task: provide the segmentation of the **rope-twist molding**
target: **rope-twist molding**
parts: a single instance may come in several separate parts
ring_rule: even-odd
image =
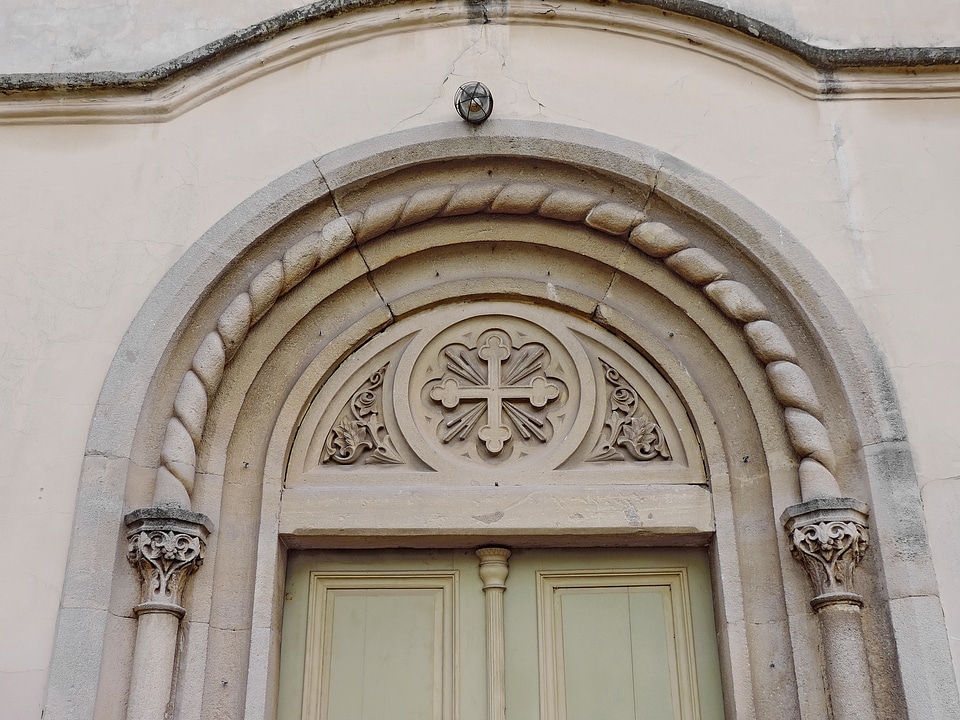
[[[364,243],[387,232],[431,219],[484,213],[530,215],[583,225],[612,236],[626,237],[631,245],[650,257],[662,260],[668,269],[704,294],[724,315],[737,323],[754,355],[764,365],[771,388],[782,407],[790,441],[800,461],[800,487],[803,500],[841,495],[835,476],[835,458],[825,425],[823,410],[807,373],[799,366],[794,348],[763,304],[747,286],[733,278],[727,268],[708,252],[692,245],[687,237],[665,224],[646,220],[645,213],[626,203],[605,201],[593,195],[543,184],[474,182],[427,187],[411,194],[394,196],[329,222],[288,249],[281,259],[268,264],[220,315],[216,328],[204,338],[181,382],[163,440],[154,501],[156,505],[172,504],[189,508],[194,483],[197,453],[203,436],[209,403],[218,390],[226,367],[252,329],[277,301],[320,267],[356,243]]]

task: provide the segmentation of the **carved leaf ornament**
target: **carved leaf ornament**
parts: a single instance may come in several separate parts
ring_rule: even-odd
[[[868,533],[865,526],[853,521],[826,521],[796,527],[792,533],[792,555],[803,564],[815,586],[818,596],[850,592],[854,568],[859,564],[868,545]]]
[[[613,386],[609,398],[609,411],[600,441],[586,461],[624,460],[628,458],[639,461],[646,461],[658,458],[669,459],[671,455],[668,449],[660,426],[645,414],[639,413],[639,394],[622,376],[618,371],[606,362],[601,361],[606,382]]]
[[[207,418],[208,400],[218,393],[226,364],[232,359],[252,328],[282,296],[294,288],[313,272],[348,249],[391,231],[436,218],[484,213],[540,216],[556,221],[581,224],[605,234],[625,238],[634,248],[659,261],[690,285],[700,290],[713,305],[740,326],[748,345],[767,370],[768,381],[782,406],[789,437],[800,462],[800,482],[803,495],[812,490],[822,496],[839,497],[840,491],[834,474],[835,456],[823,421],[823,411],[806,373],[798,366],[796,353],[780,327],[771,320],[770,312],[746,285],[734,279],[726,267],[706,251],[692,246],[688,238],[665,224],[649,221],[640,209],[569,189],[531,183],[472,182],[463,184],[426,187],[414,193],[389,198],[333,220],[288,249],[282,257],[266,266],[221,314],[215,329],[202,341],[180,385],[162,445],[157,483],[172,489],[171,482],[183,484],[188,506],[194,483],[196,458]],[[641,419],[629,419],[631,429],[621,434],[628,452],[635,438],[642,453],[647,435]],[[351,427],[351,442],[361,442],[362,429]],[[491,425],[491,444],[496,447],[495,435],[504,431]],[[342,458],[351,455],[346,445],[336,450]]]
[[[174,530],[150,530],[132,534],[128,539],[128,560],[141,572],[143,605],[165,606],[181,612],[182,593],[188,578],[202,564],[204,545],[199,537]]]
[[[329,433],[320,462],[333,462],[346,465],[355,463],[366,454],[365,463],[400,464],[404,463],[382,424],[382,391],[387,364],[372,374],[352,397],[338,423]]]

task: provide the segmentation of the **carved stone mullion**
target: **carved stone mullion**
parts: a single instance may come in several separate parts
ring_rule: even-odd
[[[789,539],[792,554],[803,566],[814,587],[815,595],[810,604],[818,614],[831,708],[834,720],[871,720],[876,717],[861,619],[862,597],[853,590],[853,574],[869,544],[866,503],[852,498],[822,498],[786,508],[781,518]]]
[[[479,559],[479,573],[482,581],[485,599],[486,632],[488,720],[505,720],[505,646],[503,604],[503,595],[506,588],[505,582],[509,571],[508,560],[512,551],[501,547],[486,547],[475,551]]]

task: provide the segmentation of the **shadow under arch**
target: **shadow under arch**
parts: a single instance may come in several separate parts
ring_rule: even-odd
[[[868,608],[865,629],[877,709],[918,716],[922,707],[950,708],[955,696],[933,575],[923,535],[918,495],[892,384],[859,319],[831,279],[783,228],[728,188],[663,153],[592,132],[541,123],[491,121],[478,130],[450,123],[392,135],[329,154],[288,174],[246,201],[200,239],[159,284],[125,336],[105,382],[88,442],[47,701],[48,717],[121,715],[130,678],[103,668],[129,666],[136,629],[136,578],[123,556],[127,542],[117,533],[124,510],[186,503],[176,489],[185,464],[162,461],[173,419],[196,436],[195,417],[176,406],[187,375],[198,370],[195,353],[215,329],[230,341],[229,310],[245,292],[254,309],[213,393],[206,387],[194,468],[193,507],[209,514],[217,527],[208,544],[208,562],[187,591],[185,641],[178,668],[177,707],[191,697],[204,718],[217,707],[235,717],[269,717],[276,669],[275,634],[285,545],[270,521],[278,513],[283,477],[263,475],[268,457],[284,457],[292,427],[252,421],[263,406],[280,406],[294,386],[250,393],[284,372],[263,372],[273,362],[297,379],[295,331],[309,336],[319,299],[327,302],[322,331],[343,357],[398,318],[455,297],[507,297],[568,308],[637,343],[680,388],[697,352],[714,352],[713,372],[700,372],[681,393],[700,422],[713,493],[715,581],[728,584],[716,597],[724,641],[725,698],[729,717],[802,717],[828,708],[819,668],[816,623],[806,604],[805,580],[775,530],[780,510],[801,500],[796,461],[807,458],[827,466],[846,495],[870,501],[872,545],[859,577]],[[466,249],[484,243],[476,223],[523,235],[525,272],[467,273],[455,283],[445,276],[438,284],[411,275],[410,267],[438,254],[445,231]],[[768,345],[752,343],[742,327],[762,320],[781,329],[819,404],[831,454],[784,421],[781,406],[815,412],[804,395],[791,404],[762,363],[787,362]],[[320,227],[343,233],[323,265],[312,260],[301,278],[259,310],[250,288]],[[665,350],[666,325],[642,321],[631,309],[631,295],[644,289],[666,299],[667,319],[682,323],[698,338],[685,350]],[[532,278],[534,246],[571,271],[549,283],[567,293],[559,300],[549,296],[544,278]],[[756,662],[762,648],[786,649],[787,662],[772,673]],[[734,281],[750,290],[725,301],[716,301],[704,287]],[[731,486],[755,487],[749,512],[719,480],[727,475]],[[488,211],[442,213],[458,197]],[[649,249],[676,240],[667,230],[690,242],[658,256]],[[745,413],[747,420],[724,420],[722,398]],[[895,657],[914,666],[913,672],[880,668]],[[902,551],[902,537],[921,538],[908,555]],[[252,510],[258,536],[239,520]],[[272,506],[265,502],[264,478],[273,482]],[[929,659],[929,673],[915,673],[917,658]],[[645,224],[655,230],[645,239],[632,231]],[[687,264],[663,260],[689,250]],[[706,418],[719,422],[713,441]],[[754,299],[769,313],[757,316]],[[762,578],[747,576],[760,565]]]

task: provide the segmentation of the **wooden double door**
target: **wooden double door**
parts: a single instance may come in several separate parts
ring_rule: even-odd
[[[634,549],[516,550],[501,555],[509,568],[505,583],[487,572],[481,580],[478,555],[472,550],[398,551],[300,551],[289,556],[282,637],[279,720],[495,720],[505,716],[507,720],[718,720],[723,717],[709,572],[705,553],[697,549],[643,550]],[[498,658],[497,642],[502,643],[503,661]]]

